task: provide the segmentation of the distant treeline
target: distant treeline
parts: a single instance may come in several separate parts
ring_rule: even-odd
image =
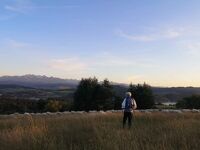
[[[200,109],[200,95],[191,95],[193,96],[183,98],[183,99],[177,102],[176,107],[178,108],[193,109]]]
[[[110,82],[110,81],[106,79],[101,83],[98,82],[97,78],[93,77],[95,78],[90,78],[82,79],[80,82],[74,95],[74,109],[77,110],[86,110],[84,111],[93,110],[98,110],[117,109],[121,109],[121,104],[124,97],[116,97],[117,93],[114,92],[113,87]],[[150,86],[146,84],[140,85],[136,85],[130,84],[130,85],[127,91],[131,92],[133,97],[136,101],[139,109],[142,109],[153,108],[154,104],[154,99],[152,90]]]
[[[31,100],[15,98],[11,98],[2,96],[0,96],[0,114],[9,114],[17,112],[19,113],[23,113],[27,112],[32,113],[41,112],[45,112],[49,111],[50,112],[78,110],[84,111],[95,110],[104,110],[117,109],[121,109],[121,104],[123,100],[124,96],[120,96],[114,89],[109,80],[106,79],[102,82],[98,82],[97,78],[93,77],[95,78],[90,78],[82,79],[79,84],[74,94],[73,100],[69,99],[61,98],[50,98],[46,100]],[[130,84],[127,90],[132,93],[132,96],[136,101],[138,109],[143,109],[156,108],[155,103],[154,96],[150,85],[143,83],[145,84],[140,84],[136,85]],[[200,109],[200,96],[194,96],[184,98],[177,103],[176,106],[178,108]]]
[[[24,113],[26,112],[31,113],[35,113],[40,112],[40,113],[45,112],[49,112],[66,111],[70,111],[72,108],[72,102],[68,100],[69,101],[61,100],[63,99],[59,99],[37,100],[39,101],[34,100],[20,99],[15,99],[11,98],[1,97],[0,100],[0,114],[10,114],[18,112],[19,113]]]
[[[106,79],[100,83],[95,77],[93,78],[82,79],[79,84],[74,94],[74,99],[70,100],[59,98],[50,98],[46,100],[31,100],[15,98],[11,98],[2,96],[0,98],[0,114],[9,114],[17,112],[21,113],[30,112],[28,113],[45,112],[47,111],[52,112],[63,111],[80,110],[84,111],[95,110],[104,110],[117,109],[121,109],[121,104],[123,100],[124,96],[122,97],[118,96],[110,82]],[[135,86],[131,84],[128,90],[133,94],[133,98],[135,98],[139,109],[154,108],[154,100],[152,91],[150,86],[146,84],[140,85],[139,84]]]

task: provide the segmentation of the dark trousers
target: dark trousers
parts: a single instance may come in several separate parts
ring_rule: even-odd
[[[132,119],[133,115],[132,112],[124,112],[123,121],[123,128],[124,128],[127,120],[128,118],[128,123],[129,129],[131,127],[132,123]]]

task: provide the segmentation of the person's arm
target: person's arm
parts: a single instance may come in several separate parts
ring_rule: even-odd
[[[136,109],[137,107],[137,105],[135,99],[133,99],[133,109]]]
[[[125,109],[125,99],[124,99],[121,106],[122,109]]]

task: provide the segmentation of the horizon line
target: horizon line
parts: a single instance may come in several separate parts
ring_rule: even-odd
[[[65,78],[56,76],[52,76],[44,74],[43,75],[39,74],[41,75],[37,74],[23,74],[19,75],[0,75],[0,79],[2,77],[11,77],[18,76],[16,77],[29,76],[27,75],[32,76],[30,75],[35,76],[42,76],[40,77],[44,76],[50,78],[56,78],[64,80],[74,80],[81,81],[81,79],[94,78],[97,78],[97,80],[100,80],[96,77],[96,76],[83,77],[80,79],[70,78]],[[192,85],[184,86],[159,86],[148,84],[148,83],[144,81],[143,83],[137,83],[133,84],[133,82],[127,83],[120,82],[109,80],[111,79],[105,78],[103,79],[108,79],[111,83],[118,84],[123,84],[129,86],[131,84],[136,85],[140,84],[138,85],[146,84],[152,86],[150,87],[163,88],[200,88],[200,86],[190,86]],[[101,80],[97,82],[100,82],[104,80]]]

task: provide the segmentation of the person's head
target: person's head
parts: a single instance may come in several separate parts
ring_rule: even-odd
[[[126,94],[126,97],[131,97],[132,93],[131,95],[131,92],[126,92],[125,96]]]

